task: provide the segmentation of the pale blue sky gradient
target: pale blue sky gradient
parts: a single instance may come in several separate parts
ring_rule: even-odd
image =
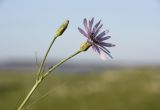
[[[49,56],[52,61],[55,58],[62,58],[66,57],[78,49],[81,42],[87,40],[78,32],[77,28],[78,26],[82,27],[82,21],[85,16],[88,19],[95,16],[95,21],[101,19],[104,25],[103,29],[109,29],[110,31],[109,35],[113,37],[107,41],[116,44],[116,47],[108,49],[111,51],[114,58],[112,61],[115,62],[123,61],[124,62],[145,62],[160,63],[160,0],[94,0],[1,0],[0,3],[0,61],[8,60],[14,58],[35,58],[35,53],[37,51],[38,57],[42,57],[54,34],[55,29],[66,19],[70,19],[70,24],[67,30],[62,37],[58,39],[52,49],[52,51]],[[100,59],[98,55],[90,49],[90,50],[85,53],[78,56],[74,59],[80,60],[85,59],[100,61]],[[111,59],[107,58],[111,61]]]

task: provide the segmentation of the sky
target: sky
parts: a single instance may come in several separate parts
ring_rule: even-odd
[[[0,62],[6,61],[14,59],[23,59],[28,58],[35,59],[35,54],[37,54],[37,58],[40,59],[42,58],[49,44],[53,38],[54,33],[57,28],[64,20],[68,19],[70,23],[67,29],[63,35],[58,39],[56,41],[49,55],[49,60],[53,60],[57,58],[63,59],[73,53],[79,49],[81,43],[86,41],[86,38],[79,33],[77,29],[78,26],[83,28],[82,22],[84,18],[90,19],[94,16],[95,21],[102,20],[103,25],[103,29],[109,29],[109,33],[112,37],[107,42],[111,43],[116,44],[117,47],[109,48],[114,59],[107,57],[107,61],[103,63],[112,62],[127,62],[132,63],[136,62],[153,63],[160,63],[160,0],[95,0],[0,0]],[[96,53],[91,49],[88,51],[83,53],[75,57],[74,59],[82,62],[86,61],[94,61],[101,62],[101,61],[97,53]]]

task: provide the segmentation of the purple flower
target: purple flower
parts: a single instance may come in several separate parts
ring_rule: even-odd
[[[106,40],[112,37],[110,36],[105,35],[109,32],[108,30],[100,32],[101,28],[102,28],[103,24],[101,24],[101,20],[98,22],[93,26],[94,18],[93,18],[87,22],[87,19],[85,18],[84,17],[83,24],[85,28],[85,31],[78,27],[79,32],[85,36],[87,38],[87,42],[91,43],[92,45],[92,49],[96,52],[98,52],[101,58],[101,59],[105,60],[106,58],[106,54],[110,57],[112,58],[111,54],[110,56],[110,52],[107,48],[106,50],[106,47],[111,47],[115,46],[114,44],[103,42]]]

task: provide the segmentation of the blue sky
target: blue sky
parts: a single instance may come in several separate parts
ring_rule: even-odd
[[[110,31],[109,35],[113,37],[107,41],[116,44],[116,47],[108,49],[112,52],[113,60],[108,57],[108,61],[119,62],[143,62],[160,63],[160,0],[94,0],[0,0],[0,61],[4,61],[9,60],[13,58],[35,58],[35,52],[37,52],[38,58],[41,58],[43,55],[53,37],[55,29],[66,19],[70,19],[70,24],[67,30],[62,37],[58,39],[53,47],[51,52],[49,56],[51,61],[55,58],[62,58],[66,57],[71,54],[79,48],[80,44],[86,40],[78,31],[77,28],[78,26],[82,27],[82,21],[85,16],[88,19],[95,16],[95,21],[101,19],[104,25],[103,29],[109,29]],[[97,54],[90,49],[89,51],[78,56],[74,59],[81,61],[88,60],[100,61],[98,54]]]

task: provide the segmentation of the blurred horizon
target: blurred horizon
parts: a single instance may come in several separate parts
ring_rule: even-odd
[[[65,63],[59,67],[58,68],[56,71],[65,72],[63,73],[70,72],[76,72],[80,73],[87,72],[91,73],[92,72],[116,70],[120,70],[120,71],[124,69],[124,70],[135,69],[148,69],[152,70],[153,69],[155,70],[160,68],[160,64],[158,62],[157,64],[155,63],[137,62],[132,63],[124,62],[116,62],[110,61],[103,63],[105,62],[99,62],[88,60],[87,62],[81,61],[79,61],[75,59],[76,60],[71,60]],[[11,71],[10,70],[16,71],[18,70],[27,71],[36,71],[38,69],[38,65],[40,65],[40,61],[37,62],[32,59],[28,59],[30,58],[26,59],[21,59],[19,60],[15,59],[9,60],[9,58],[6,62],[6,59],[4,62],[0,62],[0,68],[1,72],[3,70]],[[49,60],[45,63],[45,68],[46,70],[50,68],[52,66],[56,64],[62,60],[60,59],[54,59],[53,61]]]

